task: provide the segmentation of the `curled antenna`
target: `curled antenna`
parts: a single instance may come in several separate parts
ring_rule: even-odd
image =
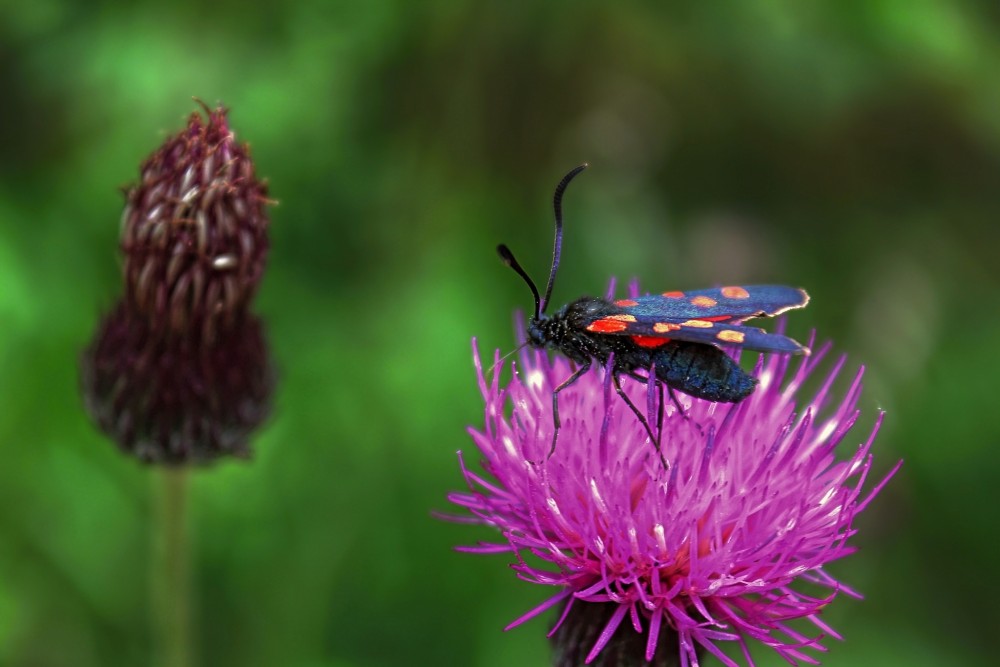
[[[517,261],[508,247],[503,244],[497,246],[497,251],[503,263],[514,270],[528,285],[532,293],[534,299],[535,309],[534,318],[539,319],[541,312],[540,299],[537,287],[525,271]]]
[[[536,316],[545,310],[551,296],[555,278],[560,260],[562,239],[562,197],[569,183],[580,173],[588,167],[589,163],[583,163],[573,169],[565,175],[556,187],[553,199],[555,218],[555,232],[553,258],[544,298],[540,301]]]

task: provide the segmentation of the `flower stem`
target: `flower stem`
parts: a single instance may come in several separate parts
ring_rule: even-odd
[[[155,663],[161,667],[193,667],[191,620],[191,588],[189,564],[189,530],[187,522],[187,472],[185,467],[163,467],[156,471],[159,494],[156,520],[154,524],[154,552],[152,578],[154,609],[153,630]]]

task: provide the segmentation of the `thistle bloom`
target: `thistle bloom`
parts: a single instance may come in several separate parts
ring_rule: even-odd
[[[865,494],[861,490],[872,464],[871,446],[883,418],[879,415],[866,438],[845,461],[834,458],[834,451],[858,418],[862,368],[843,397],[835,399],[830,388],[845,362],[842,357],[806,401],[798,395],[829,349],[827,345],[800,361],[774,354],[759,360],[754,371],[761,383],[751,396],[738,404],[713,403],[679,395],[688,419],[666,401],[661,442],[665,467],[636,416],[613,391],[608,370],[595,368],[559,396],[562,426],[554,455],[547,457],[552,438],[552,392],[573,370],[565,359],[525,349],[508,385],[500,385],[501,363],[496,354],[493,379],[487,380],[477,349],[474,356],[480,390],[485,400],[485,429],[469,431],[483,458],[484,476],[461,465],[470,491],[451,494],[449,500],[472,514],[471,521],[499,528],[506,542],[463,548],[478,553],[511,552],[517,560],[512,566],[520,579],[557,588],[557,593],[510,625],[515,626],[550,608],[562,604],[562,613],[551,634],[555,639],[557,664],[623,664],[608,658],[631,650],[630,663],[644,659],[658,664],[697,665],[707,651],[727,665],[739,665],[720,650],[723,642],[736,642],[749,665],[751,639],[768,645],[789,662],[818,662],[803,649],[821,650],[824,635],[839,637],[818,615],[840,593],[858,596],[823,570],[825,565],[852,552],[853,521],[896,470]],[[658,392],[632,380],[624,385],[634,404],[647,407],[651,425],[656,423]],[[802,634],[788,622],[806,618],[819,632]],[[818,598],[801,591],[801,581],[827,591]]]

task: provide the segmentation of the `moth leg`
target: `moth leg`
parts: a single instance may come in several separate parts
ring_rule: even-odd
[[[654,445],[662,464],[665,468],[669,467],[661,451],[659,436],[654,434],[647,420],[640,411],[629,398],[622,388],[620,382],[619,373],[614,373],[612,378],[615,389],[618,394],[633,412],[642,424]]]
[[[662,435],[664,412],[664,402],[663,389],[664,383],[657,379],[654,381],[659,391],[659,400],[657,416],[657,429],[659,434]],[[628,376],[643,384],[648,384],[649,376],[644,376],[630,370],[631,371],[624,371]],[[659,437],[655,440],[659,443]]]
[[[646,384],[648,380],[648,376],[641,375],[631,370],[629,371],[622,371],[627,375],[632,378],[642,383],[642,384]]]
[[[678,413],[687,421],[695,426],[701,435],[704,435],[704,431],[700,425],[693,421],[688,413],[681,405],[672,387],[666,385],[670,398]],[[663,420],[664,416],[663,411],[664,407],[663,394],[663,386],[667,384],[657,379],[655,381],[659,386],[660,394],[660,398],[658,414],[658,430],[662,433]],[[627,371],[626,374],[638,381],[644,384],[648,381],[648,377],[638,374],[633,371]]]
[[[559,385],[553,392],[552,400],[553,408],[553,419],[554,431],[551,446],[547,458],[551,457],[555,451],[558,436],[561,425],[558,408],[558,394],[573,384],[585,373],[590,369],[592,361],[588,360],[579,368],[566,380]]]
[[[700,435],[704,435],[704,431],[699,423],[694,422],[686,410],[681,405],[672,387],[668,385],[667,389],[671,400],[680,415],[688,422],[694,425],[697,429]]]

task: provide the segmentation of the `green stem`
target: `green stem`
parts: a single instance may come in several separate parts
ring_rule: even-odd
[[[152,575],[154,610],[154,636],[156,657],[155,664],[165,667],[193,667],[191,615],[191,586],[189,564],[189,531],[187,523],[187,470],[182,467],[167,467],[157,470],[157,481],[162,487],[159,492],[157,517],[154,526],[154,553]]]

